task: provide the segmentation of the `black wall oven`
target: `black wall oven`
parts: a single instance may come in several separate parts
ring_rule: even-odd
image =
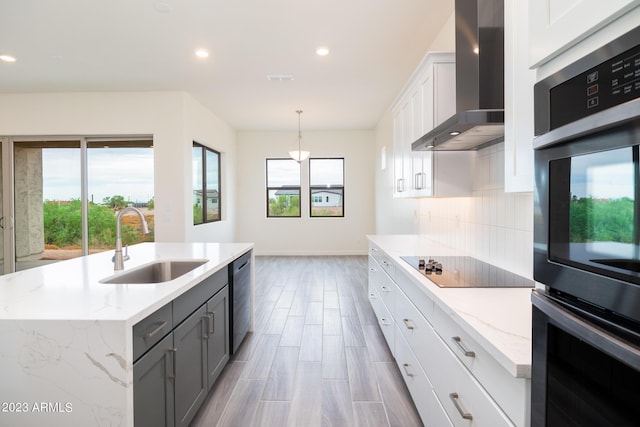
[[[534,91],[535,108],[534,279],[543,285],[533,291],[532,426],[640,426],[640,417],[635,410],[640,404],[640,26],[596,51],[536,84]]]

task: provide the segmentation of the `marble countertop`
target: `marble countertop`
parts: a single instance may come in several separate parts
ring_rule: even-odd
[[[143,243],[129,247],[128,252],[130,259],[125,262],[125,271],[158,260],[176,260],[205,259],[209,262],[174,280],[157,284],[105,284],[98,281],[114,275],[112,260],[113,250],[0,276],[0,320],[111,320],[124,321],[131,326],[222,268],[254,246],[250,243]]]
[[[432,254],[447,255],[461,255],[457,251],[433,242],[423,237],[414,235],[373,235],[368,237],[370,241],[378,246],[395,261],[400,268],[419,285],[421,289],[467,333],[474,339],[514,376],[527,378],[531,378],[531,288],[440,288],[403,261],[399,256]]]

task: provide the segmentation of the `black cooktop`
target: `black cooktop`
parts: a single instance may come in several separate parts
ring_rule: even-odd
[[[521,287],[534,287],[534,281],[474,258],[466,256],[400,256],[403,260],[440,287],[449,288],[492,287],[500,288]]]

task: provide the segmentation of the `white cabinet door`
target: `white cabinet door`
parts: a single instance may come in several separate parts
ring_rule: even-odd
[[[529,64],[534,67],[538,67],[586,37],[640,4],[639,0],[529,0],[530,38]]]
[[[393,109],[394,135],[394,154],[395,180],[394,197],[469,196],[472,190],[472,171],[474,154],[470,152],[461,153],[435,153],[422,151],[412,152],[411,145],[414,141],[455,114],[455,53],[437,52],[427,54],[409,82],[405,91],[400,97]],[[436,165],[442,158],[444,164]]]
[[[533,104],[533,87],[535,83],[535,71],[528,68],[527,50],[529,42],[529,35],[528,30],[529,21],[527,4],[517,0],[505,0],[505,134],[504,151],[505,173],[504,180],[506,192],[516,192],[533,191],[533,131],[534,127]]]
[[[435,62],[432,70],[433,78],[433,94],[431,99],[433,100],[433,120],[432,118],[433,127],[424,129],[427,131],[432,129],[451,117],[456,113],[456,78],[455,63],[453,59],[449,61]]]

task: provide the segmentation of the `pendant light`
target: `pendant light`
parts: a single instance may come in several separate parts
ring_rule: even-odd
[[[298,150],[289,151],[289,156],[295,160],[299,163],[305,160],[309,157],[310,153],[309,151],[301,151],[301,142],[302,136],[301,138],[300,121],[300,116],[303,111],[298,109],[296,112],[298,115]]]

